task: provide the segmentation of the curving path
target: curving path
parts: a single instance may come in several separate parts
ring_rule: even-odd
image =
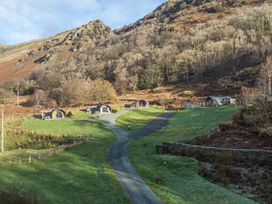
[[[111,164],[117,175],[119,181],[122,185],[128,196],[130,200],[133,204],[161,204],[162,202],[153,192],[149,187],[138,174],[134,169],[128,158],[127,149],[132,140],[149,135],[154,132],[160,129],[167,124],[167,120],[173,116],[176,112],[168,112],[158,117],[142,129],[136,132],[129,133],[118,127],[110,116],[110,120],[105,119],[107,118],[102,118],[101,122],[107,126],[111,128],[118,137],[118,141],[114,143],[109,153],[109,157]]]

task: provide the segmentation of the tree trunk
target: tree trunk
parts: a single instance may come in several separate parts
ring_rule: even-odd
[[[271,89],[271,71],[269,71],[268,74],[268,100],[271,101],[272,90]]]

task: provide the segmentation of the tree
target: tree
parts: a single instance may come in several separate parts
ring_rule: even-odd
[[[48,95],[49,98],[53,100],[59,105],[61,104],[62,97],[61,99],[62,92],[61,88],[57,88],[59,89],[54,89],[50,90],[49,94]]]
[[[40,89],[47,90],[49,90],[59,88],[61,87],[64,80],[64,78],[62,74],[61,73],[44,71],[45,70],[36,70],[31,74],[30,79],[36,81],[37,85]]]
[[[258,89],[254,88],[244,87],[242,87],[241,92],[241,101],[244,105],[248,106],[253,105],[257,102],[261,95]]]
[[[45,93],[46,92],[40,89],[38,89],[36,90],[35,91],[32,97],[33,104],[38,106],[44,104],[47,100],[47,94]]]
[[[91,88],[91,83],[83,79],[74,79],[76,80],[67,81],[67,82],[63,87],[61,93],[61,100],[63,105],[83,105],[89,102],[90,98]]]
[[[152,65],[147,69],[145,70],[141,78],[140,79],[140,88],[145,89],[152,89],[152,90],[157,87],[160,86],[163,81],[163,77],[160,69],[158,65]]]
[[[14,99],[15,95],[14,96],[14,92],[7,90],[3,88],[0,88],[0,104],[5,104],[10,103],[11,99]]]
[[[156,55],[157,60],[156,60],[159,65],[164,78],[165,83],[166,82],[170,82],[170,76],[176,71],[175,68],[176,68],[175,63],[175,58],[177,50],[175,46],[174,45],[170,45],[168,46],[158,50]]]
[[[188,85],[190,81],[189,75],[190,77],[190,73],[192,70],[193,65],[196,54],[195,53],[193,50],[186,50],[182,53],[178,54],[176,60],[179,68],[180,80],[185,72],[186,77],[186,81]]]
[[[16,78],[12,78],[4,82],[3,86],[1,87],[8,91],[13,91],[15,93],[19,92],[21,96],[22,95],[26,95],[33,94],[35,86],[36,86],[34,81],[32,80],[27,80],[23,78],[17,77]]]
[[[110,82],[102,79],[98,79],[94,81],[93,80],[90,92],[91,98],[93,100],[100,103],[107,102],[115,99],[117,95],[115,90]]]
[[[268,56],[270,57],[267,57],[266,61],[262,66],[260,73],[259,82],[259,84],[262,94],[269,100],[267,101],[271,101],[272,99],[272,56]]]

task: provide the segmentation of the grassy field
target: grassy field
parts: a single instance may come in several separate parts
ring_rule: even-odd
[[[107,153],[109,149],[116,139],[115,135],[111,131],[101,124],[88,121],[74,121],[70,120],[58,121],[50,121],[28,120],[23,125],[30,130],[53,134],[57,136],[64,132],[71,133],[78,135],[91,135],[90,141],[74,149],[43,160],[30,165],[25,165],[21,164],[15,165],[2,164],[0,170],[0,190],[3,190],[13,182],[22,183],[24,190],[36,193],[41,203],[52,204],[57,204],[62,203],[73,204],[78,203],[82,204],[86,203],[129,203],[117,180],[115,175],[108,162]]]
[[[215,204],[235,204],[254,203],[254,202],[242,196],[217,185],[211,183],[198,175],[198,164],[196,160],[184,157],[166,156],[155,155],[155,148],[157,144],[160,144],[164,141],[175,141],[188,140],[205,133],[209,131],[218,124],[225,121],[230,120],[238,108],[230,107],[209,108],[190,110],[186,110],[178,113],[170,120],[168,126],[148,137],[142,138],[135,141],[129,146],[129,157],[137,171],[154,191],[165,203],[178,204],[189,203],[200,204],[204,203]],[[155,179],[158,177],[163,178],[163,184],[156,184]]]
[[[65,135],[72,136],[91,136],[95,133],[96,133],[95,129],[99,129],[100,125],[100,124],[96,123],[92,123],[92,125],[90,125],[90,121],[86,120],[46,120],[28,119],[30,120],[25,120],[23,124],[24,128],[30,131],[37,132],[43,134],[49,134],[55,136],[61,136]]]
[[[151,121],[164,112],[162,109],[152,107],[150,108],[140,109],[136,109],[129,112],[121,116],[116,120],[116,124],[120,127],[124,129],[127,129],[129,124],[130,126],[131,124],[131,130],[134,131],[138,130],[142,128]]]
[[[78,110],[75,110],[71,112],[72,114],[71,120],[72,119],[84,119],[91,118],[95,118],[96,116],[92,114],[90,114],[86,112]]]
[[[18,144],[21,144],[20,148],[27,149],[32,148],[28,144],[35,142],[35,138],[31,138],[27,133],[21,133],[27,130],[26,132],[32,132],[39,133],[36,135],[49,135],[59,137],[66,136],[70,137],[75,137],[79,136],[84,137],[88,137],[92,136],[92,129],[98,127],[98,125],[94,123],[91,127],[89,121],[87,120],[89,115],[83,112],[76,112],[72,119],[62,120],[51,120],[29,119],[24,120],[20,119],[14,119],[8,122],[6,129],[15,131],[20,132],[20,134],[10,131],[6,138],[6,150],[13,150],[18,149]]]

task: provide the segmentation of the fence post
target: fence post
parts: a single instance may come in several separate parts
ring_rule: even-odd
[[[32,158],[30,154],[29,156],[29,163],[33,162],[32,161]]]

